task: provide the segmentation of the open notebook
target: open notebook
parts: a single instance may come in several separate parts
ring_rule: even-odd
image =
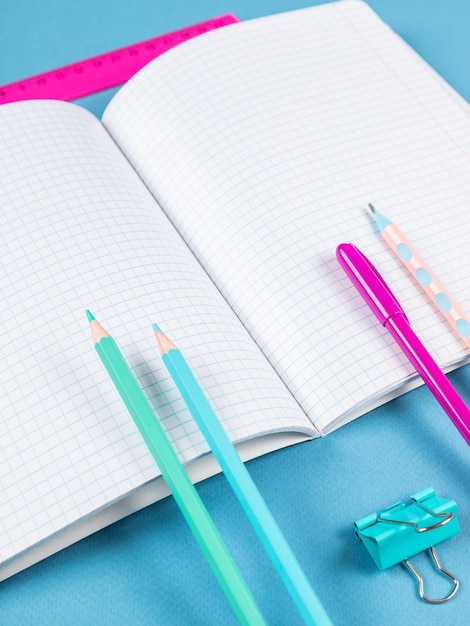
[[[94,351],[84,310],[88,307],[117,340],[194,481],[218,471],[202,437],[166,374],[150,326],[156,321],[182,349],[229,434],[246,459],[304,439],[325,434],[419,381],[349,284],[334,258],[337,243],[354,240],[373,260],[391,283],[418,333],[442,365],[450,368],[466,360],[465,349],[387,250],[364,207],[370,202],[400,225],[465,309],[470,310],[469,274],[462,262],[468,253],[467,218],[470,195],[470,123],[467,105],[363,3],[351,0],[233,25],[190,41],[154,60],[116,94],[101,122],[76,105],[47,101],[17,103],[0,107],[1,364],[2,445],[0,563],[3,578],[67,544],[167,494],[153,462]]]

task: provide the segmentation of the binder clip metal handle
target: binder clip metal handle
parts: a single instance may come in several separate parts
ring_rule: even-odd
[[[386,518],[378,517],[376,521],[401,525],[408,525],[413,527],[415,531],[420,533],[434,530],[450,522],[454,517],[454,513],[450,511],[439,513],[437,513],[426,507],[420,502],[415,499],[412,495],[411,498],[414,502],[414,504],[423,510],[429,515],[435,518],[443,518],[434,524],[426,526],[418,526],[418,523],[402,520],[388,519]]]
[[[434,547],[430,547],[431,554],[437,567],[441,573],[452,580],[454,584],[453,588],[447,596],[439,599],[432,599],[425,595],[424,590],[424,583],[423,578],[421,575],[408,559],[404,560],[403,563],[407,566],[417,579],[418,583],[418,591],[421,598],[426,602],[433,604],[443,603],[451,599],[457,591],[459,587],[459,580],[452,574],[449,571],[442,567],[440,560]]]
[[[429,488],[411,496],[412,503],[407,505],[401,501],[383,510],[379,515],[371,514],[355,522],[355,529],[357,537],[366,547],[378,566],[382,570],[401,562],[406,565],[417,579],[420,598],[429,603],[442,603],[452,598],[459,588],[459,580],[442,566],[435,550],[434,545],[458,533],[459,529],[456,502],[435,496],[435,489]],[[427,549],[431,550],[432,558],[440,573],[453,581],[453,589],[444,598],[432,599],[425,595],[423,578],[409,560],[413,556]]]

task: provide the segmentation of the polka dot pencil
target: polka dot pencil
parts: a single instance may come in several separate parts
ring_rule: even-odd
[[[465,344],[470,348],[470,319],[443,285],[435,274],[418,253],[414,247],[396,225],[391,222],[382,214],[375,209],[373,205],[369,203],[369,208],[373,215],[382,237],[426,293],[446,318],[451,326]]]

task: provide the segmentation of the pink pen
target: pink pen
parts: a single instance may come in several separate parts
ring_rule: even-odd
[[[412,329],[407,316],[380,274],[367,258],[353,244],[343,243],[337,247],[336,254],[338,261],[351,281],[379,321],[390,333],[452,421],[469,446],[470,444],[470,410]]]

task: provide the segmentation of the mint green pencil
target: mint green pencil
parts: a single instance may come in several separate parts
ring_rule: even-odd
[[[142,436],[172,494],[229,601],[240,623],[247,626],[266,625],[256,605],[253,597],[184,468],[177,456],[161,426],[114,340],[88,310],[87,315],[97,352]]]

